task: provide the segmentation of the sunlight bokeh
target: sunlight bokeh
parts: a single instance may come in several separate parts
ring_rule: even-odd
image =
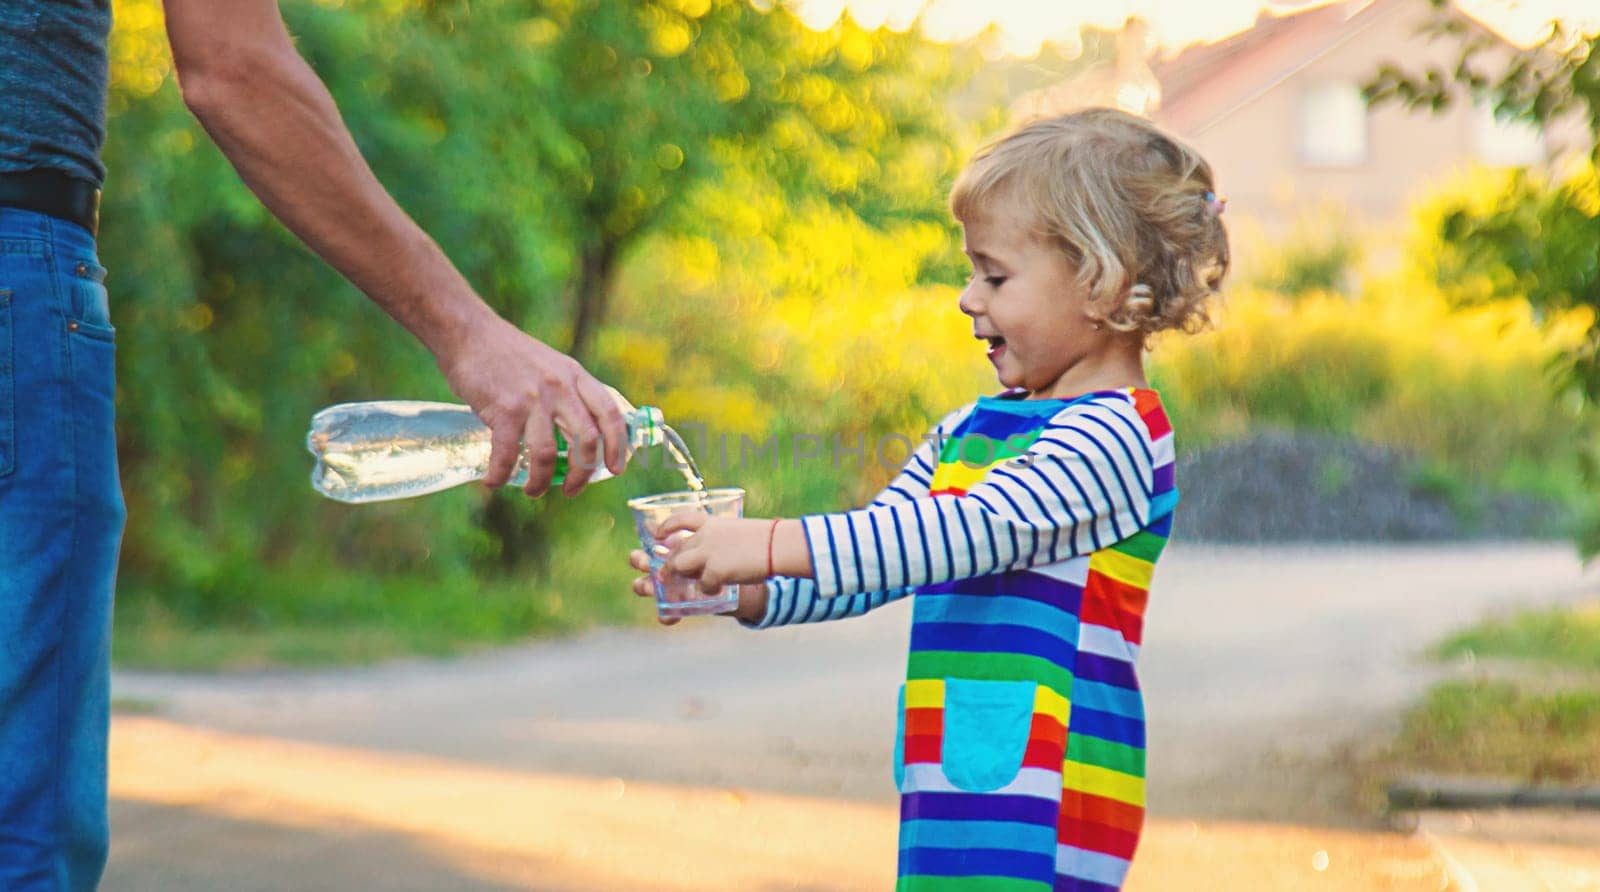
[[[1106,0],[1094,3],[1054,0],[795,0],[793,6],[806,24],[819,29],[832,25],[846,10],[865,28],[909,29],[920,15],[925,34],[936,40],[953,41],[969,38],[991,26],[995,27],[996,52],[1023,57],[1035,56],[1046,41],[1075,45],[1081,26],[1115,29],[1130,16],[1138,16],[1150,23],[1153,43],[1169,51],[1192,43],[1218,40],[1247,28],[1261,12],[1286,12],[1326,4],[1327,0],[1308,3],[1275,3],[1258,0],[1216,0],[1204,4],[1175,0]],[[1551,20],[1559,19],[1578,29],[1590,31],[1600,28],[1600,6],[1588,0],[1461,0],[1456,5],[1520,44],[1538,40]]]

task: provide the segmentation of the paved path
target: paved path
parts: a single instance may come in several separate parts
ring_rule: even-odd
[[[157,704],[158,718],[119,718],[113,737],[114,852],[106,889],[174,891],[189,889],[887,889],[894,819],[887,760],[908,615],[902,605],[831,627],[752,633],[712,620],[672,629],[613,630],[446,663],[417,662],[349,672],[216,678],[118,674],[117,694]],[[1398,710],[1442,670],[1416,662],[1417,651],[1452,629],[1505,605],[1572,601],[1600,590],[1560,545],[1366,549],[1174,548],[1159,570],[1141,667],[1151,711],[1151,826],[1131,884],[1135,889],[1438,889],[1446,866],[1427,838],[1375,832],[1351,803],[1347,779],[1330,767],[1345,748],[1386,735]]]

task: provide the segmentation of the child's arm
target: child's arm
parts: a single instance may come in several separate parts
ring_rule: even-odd
[[[662,525],[661,534],[692,530],[667,559],[674,573],[697,580],[708,593],[725,584],[761,582],[773,574],[816,579],[816,594],[823,598],[908,588],[1043,565],[1094,552],[1127,538],[1172,511],[1177,495],[1166,480],[1157,481],[1155,468],[1171,471],[1171,437],[1151,442],[1131,399],[1105,398],[1069,406],[1056,415],[1024,453],[989,468],[959,497],[928,495],[847,512],[774,522],[758,519],[714,518],[692,511],[679,512]]]
[[[1152,520],[1170,512],[1176,495],[1155,499],[1154,468],[1170,464],[1171,455],[1156,456],[1132,401],[1105,399],[1071,405],[1055,417],[1027,451],[1025,465],[1014,460],[993,469],[962,498],[926,497],[842,513],[807,516],[800,520],[821,597],[923,585],[1042,565],[1089,553],[1133,535]],[[1159,447],[1170,452],[1170,438],[1162,438]]]
[[[856,617],[912,594],[913,588],[905,587],[827,598],[821,596],[813,579],[793,576],[774,576],[765,583],[764,599],[757,593],[741,606],[738,619],[748,627],[758,629],[794,624],[820,622]],[[970,404],[949,414],[936,425],[912,453],[906,464],[867,507],[882,507],[927,497],[938,455],[944,441],[971,408]],[[756,614],[756,609],[760,600],[764,600],[764,609]]]

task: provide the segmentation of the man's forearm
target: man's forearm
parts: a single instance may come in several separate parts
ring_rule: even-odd
[[[626,425],[611,392],[575,361],[503,320],[479,298],[438,247],[392,200],[363,160],[325,87],[293,47],[275,0],[164,0],[168,34],[184,99],[250,187],[282,222],[432,350],[452,391],[472,408],[494,435],[485,483],[496,487],[509,480],[520,461],[527,461],[526,494],[537,497],[547,490],[558,462],[557,431],[563,432],[575,456],[601,455],[613,474],[626,465]],[[593,474],[593,466],[579,461],[569,468],[561,488],[569,496],[579,493]]]
[[[174,51],[185,101],[251,189],[286,226],[418,338],[441,360],[453,355],[468,331],[493,315],[438,247],[388,195],[360,154],[326,88],[293,47],[273,7],[271,38],[202,51],[203,41],[185,46],[183,28],[202,28],[208,15],[200,13],[172,25]]]

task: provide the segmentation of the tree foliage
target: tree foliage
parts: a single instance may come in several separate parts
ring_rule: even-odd
[[[1528,122],[1543,127],[1574,115],[1586,124],[1588,166],[1564,178],[1531,171],[1519,171],[1494,196],[1457,207],[1441,217],[1441,235],[1458,250],[1445,259],[1441,271],[1447,276],[1483,275],[1495,283],[1496,296],[1519,295],[1551,311],[1586,306],[1600,311],[1600,196],[1593,171],[1600,154],[1600,34],[1578,37],[1553,22],[1545,38],[1534,48],[1504,57],[1499,39],[1448,11],[1448,0],[1429,0],[1437,12],[1427,31],[1430,36],[1458,38],[1462,49],[1453,67],[1432,66],[1412,73],[1393,63],[1382,66],[1364,88],[1371,103],[1398,102],[1411,109],[1439,111],[1466,96],[1490,104],[1498,118]],[[1586,395],[1600,402],[1600,318],[1574,356],[1573,370]]]
[[[1426,33],[1461,40],[1461,50],[1454,64],[1415,70],[1387,63],[1364,86],[1371,103],[1397,102],[1412,110],[1439,111],[1466,97],[1491,105],[1497,117],[1545,126],[1564,120],[1579,122],[1586,137],[1579,148],[1586,161],[1568,173],[1517,170],[1495,189],[1469,197],[1439,215],[1439,230],[1448,248],[1437,257],[1440,281],[1475,286],[1457,291],[1486,299],[1520,296],[1547,314],[1586,309],[1591,321],[1586,333],[1567,355],[1568,381],[1594,405],[1600,405],[1600,185],[1595,172],[1600,162],[1600,34],[1578,35],[1553,22],[1539,45],[1506,57],[1495,36],[1469,25],[1448,8],[1448,0],[1428,0],[1436,9]],[[1578,443],[1592,479],[1600,489],[1600,443]],[[1581,543],[1587,555],[1600,553],[1600,512]]]
[[[655,369],[638,346],[654,339],[683,344],[689,331],[650,308],[681,308],[708,332],[688,342],[709,357],[765,330],[752,314],[724,304],[694,306],[679,272],[705,248],[728,258],[771,249],[781,227],[828,217],[833,239],[887,245],[910,226],[924,233],[896,288],[950,275],[950,251],[927,228],[945,227],[942,197],[957,143],[941,102],[960,72],[952,52],[913,33],[869,32],[848,23],[813,33],[782,7],[764,11],[743,0],[286,0],[282,9],[299,48],[328,85],[363,152],[401,204],[437,239],[491,306],[539,337],[578,353],[595,372],[646,403],[669,397],[684,414],[715,406],[705,383],[765,400],[759,384],[731,380],[727,370]],[[429,355],[270,219],[181,105],[165,46],[158,0],[118,0],[112,51],[112,98],[102,244],[119,332],[119,445],[131,516],[123,568],[125,600],[154,600],[185,616],[240,619],[274,610],[307,617],[338,608],[283,593],[320,566],[351,572],[463,581],[503,567],[539,571],[562,541],[612,527],[626,491],[530,505],[516,496],[485,499],[469,490],[401,504],[346,508],[318,500],[307,485],[303,433],[311,412],[331,402],[389,397],[450,399]],[[797,314],[833,290],[853,289],[862,270],[846,265],[796,290]],[[662,271],[633,290],[635,311],[619,325],[614,299],[629,269]],[[782,248],[783,264],[812,269],[812,259]]]

